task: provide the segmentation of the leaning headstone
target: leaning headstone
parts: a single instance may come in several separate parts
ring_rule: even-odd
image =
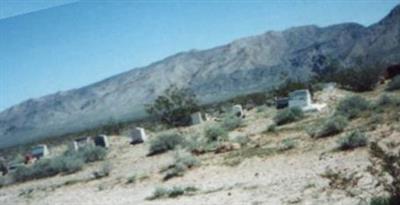
[[[147,136],[144,129],[145,128],[137,127],[133,129],[130,134],[131,140],[131,144],[136,144],[145,142],[147,140]]]
[[[41,157],[45,157],[49,155],[49,151],[47,145],[41,144],[42,145],[38,145],[32,148],[31,153],[32,157],[38,159],[43,158]]]
[[[191,117],[192,125],[200,124],[204,122],[203,117],[202,119],[202,114],[200,112],[196,112],[196,113],[191,114]]]
[[[305,89],[303,90],[297,90],[290,93],[289,94],[289,106],[290,108],[295,107],[303,108],[311,106],[312,103],[310,91]]]
[[[241,105],[234,105],[232,108],[232,114],[233,114],[238,117],[244,117],[244,114],[243,109]]]
[[[109,144],[108,137],[105,135],[100,135],[95,137],[94,137],[93,141],[94,141],[95,146],[101,146],[99,147],[109,148]]]

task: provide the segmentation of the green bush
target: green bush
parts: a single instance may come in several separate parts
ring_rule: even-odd
[[[200,164],[199,160],[190,153],[187,152],[182,150],[178,150],[175,154],[174,158],[174,162],[165,169],[161,171],[165,173],[164,180],[168,180],[174,177],[176,177],[183,176],[186,171],[191,168],[199,165]]]
[[[226,140],[228,136],[228,134],[227,130],[223,127],[219,125],[213,125],[211,126],[206,128],[205,131],[205,138],[206,138],[208,142],[215,142],[217,141]]]
[[[186,187],[181,187],[175,186],[169,189],[167,188],[157,187],[153,193],[152,196],[145,198],[148,200],[153,200],[163,198],[175,198],[179,196],[196,192],[198,190],[197,188],[192,186]]]
[[[370,204],[371,205],[396,205],[391,203],[391,199],[386,197],[375,197],[371,199]]]
[[[183,146],[187,143],[183,136],[176,132],[167,132],[169,133],[165,133],[158,135],[150,141],[149,156],[163,153],[169,150],[171,150],[175,149],[179,145]]]
[[[388,84],[386,88],[386,91],[390,91],[399,90],[400,88],[400,75],[399,75],[395,77],[388,83]]]
[[[280,151],[285,151],[295,148],[297,144],[295,140],[291,139],[285,139],[281,141],[279,148]]]
[[[379,81],[380,75],[382,73],[382,69],[378,66],[365,66],[361,67],[344,69],[334,74],[333,80],[337,83],[343,88],[354,91],[359,92],[369,91],[374,89]]]
[[[235,116],[237,115],[228,114],[230,115],[225,115],[222,122],[222,126],[227,130],[233,130],[241,126],[243,122],[242,118]]]
[[[13,174],[13,177],[15,181],[21,182],[29,180],[43,178],[52,176],[56,175],[60,173],[67,173],[67,174],[76,172],[82,169],[84,163],[82,159],[78,158],[72,158],[68,156],[61,156],[51,159],[42,159],[38,161],[30,167],[24,166],[18,166]]]
[[[107,162],[103,164],[100,170],[93,172],[93,176],[97,179],[103,178],[109,176],[112,170],[112,168],[111,164]]]
[[[364,133],[361,132],[357,130],[358,131],[354,131],[347,136],[338,141],[340,151],[341,150],[350,150],[355,148],[360,147],[366,146],[368,142],[367,138]]]
[[[336,113],[347,117],[350,119],[353,119],[359,117],[362,113],[370,108],[370,103],[362,97],[358,96],[352,96],[344,99],[340,102],[339,103],[336,109]]]
[[[276,130],[276,125],[277,124],[273,123],[272,124],[268,126],[267,131],[268,132],[275,132]]]
[[[287,108],[277,113],[275,117],[274,116],[274,121],[276,124],[277,125],[281,125],[297,121],[303,118],[304,118],[304,114],[301,108],[295,107],[291,108]]]
[[[340,133],[344,130],[348,123],[348,122],[347,118],[341,115],[335,115],[325,121],[320,128],[317,129],[316,132],[312,133],[312,137],[320,138],[325,137],[326,137]]]
[[[153,104],[146,105],[146,110],[149,114],[154,116],[158,118],[162,122],[167,124],[171,126],[185,126],[191,124],[191,114],[200,110],[196,99],[196,95],[189,89],[182,88],[178,88],[176,85],[172,85],[161,95],[157,97]]]
[[[101,147],[87,147],[77,152],[68,151],[63,155],[52,158],[46,158],[38,160],[36,163],[29,167],[27,166],[18,166],[13,174],[13,177],[15,181],[21,182],[29,180],[42,178],[49,177],[62,173],[69,174],[74,173],[81,170],[85,163],[103,160],[107,154],[107,150]]]
[[[79,151],[77,157],[83,159],[83,161],[87,163],[90,162],[99,161],[104,160],[107,155],[107,151],[105,148],[97,146],[88,146]]]

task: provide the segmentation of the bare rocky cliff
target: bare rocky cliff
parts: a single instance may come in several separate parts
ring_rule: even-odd
[[[400,63],[400,5],[392,10],[384,19],[377,23],[368,27],[353,23],[340,24],[327,27],[307,26],[292,28],[280,32],[274,31],[251,37],[240,39],[226,45],[206,50],[182,52],[142,68],[137,68],[82,88],[61,92],[36,99],[31,99],[8,109],[0,113],[0,148],[28,142],[44,137],[53,136],[85,129],[113,120],[137,119],[144,116],[143,105],[150,102],[172,83],[182,86],[187,86],[193,89],[202,102],[211,102],[237,95],[270,89],[282,83],[287,79],[306,80],[317,72],[316,63],[321,56],[327,56],[337,59],[344,64],[351,64],[354,58],[368,56],[368,59],[390,63]]]

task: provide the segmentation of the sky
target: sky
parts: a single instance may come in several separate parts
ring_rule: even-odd
[[[282,30],[290,27],[313,24],[323,26],[346,22],[355,22],[368,26],[380,20],[395,6],[400,3],[399,0],[300,0],[296,1],[282,0],[278,1],[232,0],[200,0],[196,1],[160,0],[138,1],[116,0],[112,1],[100,0],[95,1],[53,0],[0,0],[0,111],[25,100],[84,86],[134,68],[145,66],[175,53],[195,49],[206,49],[225,44],[239,38],[263,33],[270,30]]]

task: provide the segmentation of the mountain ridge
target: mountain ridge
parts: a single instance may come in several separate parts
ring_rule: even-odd
[[[135,68],[81,88],[59,92],[34,99],[30,99],[0,112],[0,148],[28,142],[53,135],[58,135],[94,127],[112,120],[125,120],[138,119],[145,116],[144,104],[150,102],[171,84],[188,87],[194,90],[199,97],[201,102],[214,102],[238,95],[272,89],[288,79],[304,81],[315,75],[314,60],[320,56],[329,56],[339,60],[342,64],[351,65],[354,58],[368,55],[372,59],[381,59],[387,63],[400,63],[400,5],[398,5],[384,18],[380,21],[367,27],[356,23],[345,23],[322,27],[311,25],[294,27],[281,31],[268,31],[262,34],[241,38],[230,43],[203,50],[190,50],[172,55],[143,67]]]

